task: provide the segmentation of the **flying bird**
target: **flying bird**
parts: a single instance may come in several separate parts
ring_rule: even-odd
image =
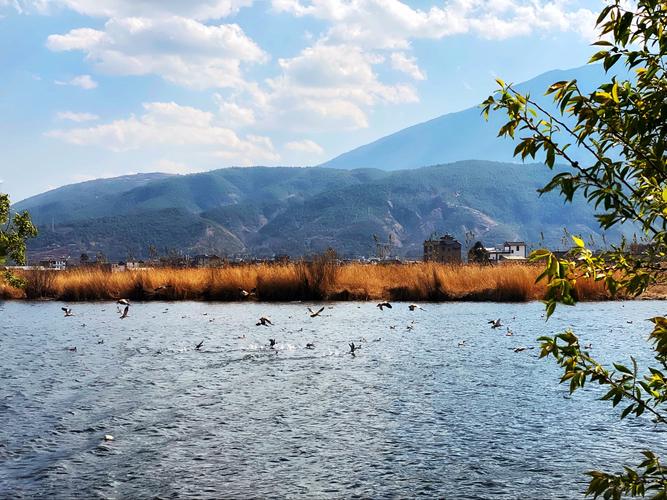
[[[503,326],[501,322],[501,319],[498,319],[494,320],[489,320],[488,323],[492,325],[491,328],[495,329],[500,327]]]
[[[173,288],[173,285],[167,284],[168,285],[163,285],[159,286],[153,290],[156,292],[165,289],[169,288]]]
[[[389,302],[385,301],[382,302],[377,304],[376,307],[377,307],[382,311],[384,307],[391,308],[392,308],[392,306]]]
[[[309,306],[308,309],[311,319],[318,316],[324,311],[325,307],[321,307],[317,312],[313,311]]]
[[[264,317],[260,317],[257,323],[256,322],[256,326],[266,326],[273,325],[269,318]]]
[[[128,299],[126,299],[122,298],[124,299],[119,299],[117,302],[117,304],[128,306],[130,305],[130,303]]]
[[[306,349],[314,349],[315,347],[316,346],[312,343],[307,343],[306,345]]]
[[[204,343],[204,340],[201,341],[201,342],[197,344],[195,348],[196,350],[200,350]]]
[[[126,305],[123,311],[121,317],[120,315],[120,319],[124,319],[124,318],[128,317],[129,309],[130,306],[128,305]]]
[[[250,296],[255,296],[256,294],[256,288],[252,288],[250,292],[246,291],[245,289],[239,288],[240,295],[245,298],[249,297]]]
[[[521,352],[525,350],[529,350],[535,348],[533,347],[529,347],[519,346],[514,349],[515,354],[517,352]]]
[[[275,339],[269,339],[269,344],[270,349],[275,349],[276,341]]]
[[[408,306],[410,311],[415,311],[416,309],[423,310],[425,310],[420,306],[418,305],[413,303]]]
[[[67,317],[74,316],[74,315],[71,308],[63,307],[61,307],[61,310],[65,312],[64,317]]]
[[[356,351],[361,348],[360,347],[360,346],[354,344],[356,343],[352,342],[350,343],[349,344],[350,350],[350,354],[355,355],[355,351]]]

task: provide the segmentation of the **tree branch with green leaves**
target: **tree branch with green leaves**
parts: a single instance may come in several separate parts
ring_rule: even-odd
[[[0,193],[0,266],[4,266],[10,260],[19,265],[24,265],[26,261],[26,247],[25,240],[37,236],[37,231],[31,220],[29,213],[25,211],[21,213],[11,214],[10,209],[10,200],[8,195]],[[24,285],[24,281],[5,269],[0,278],[4,280],[14,287],[20,287]]]
[[[503,112],[508,119],[497,135],[517,141],[514,156],[541,160],[556,173],[539,193],[557,191],[570,203],[575,196],[582,196],[595,208],[597,219],[603,231],[624,223],[640,229],[647,244],[641,251],[630,252],[624,241],[602,254],[596,254],[586,247],[582,238],[573,237],[573,247],[564,258],[546,249],[531,253],[531,261],[544,262],[545,268],[537,280],[546,282],[545,304],[548,319],[559,304],[574,305],[577,301],[576,284],[581,278],[602,281],[611,295],[638,296],[652,285],[665,282],[667,263],[667,163],[667,77],[665,63],[667,55],[667,5],[664,1],[642,0],[629,4],[620,0],[611,0],[596,19],[600,37],[589,63],[601,63],[610,79],[589,93],[583,92],[576,80],[555,82],[545,90],[545,96],[552,97],[555,111],[551,112],[529,95],[523,95],[511,84],[498,80],[499,90],[482,103],[484,117],[495,112]],[[570,392],[583,388],[587,382],[604,386],[608,389],[602,399],[611,401],[614,407],[625,401],[620,417],[651,415],[658,426],[667,423],[660,406],[667,400],[667,317],[651,318],[654,328],[648,337],[656,364],[641,375],[634,357],[630,355],[631,367],[618,363],[607,369],[580,347],[578,338],[571,330],[552,337],[540,337],[541,356],[555,359],[564,371],[560,382],[569,383]],[[653,452],[645,451],[637,469],[626,467],[619,473],[593,471],[586,494],[616,499],[625,495],[667,498],[667,483],[664,466]],[[624,79],[609,73],[622,63],[631,76]]]

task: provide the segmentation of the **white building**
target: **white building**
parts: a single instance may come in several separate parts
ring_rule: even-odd
[[[55,270],[61,271],[66,269],[68,264],[68,258],[55,258],[53,259],[49,259],[40,261],[40,265],[46,269]]]
[[[510,261],[523,261],[527,259],[527,246],[525,242],[521,241],[507,241],[500,247],[493,247],[485,248],[489,253],[489,260],[493,262]]]

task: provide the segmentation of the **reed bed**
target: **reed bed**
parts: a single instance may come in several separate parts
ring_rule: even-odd
[[[542,299],[545,291],[544,284],[534,282],[542,267],[531,265],[503,265],[499,266],[451,265],[428,263],[373,265],[361,263],[338,265],[333,261],[323,258],[310,262],[296,262],[281,264],[266,263],[205,269],[184,269],[160,268],[112,273],[93,268],[82,268],[65,271],[26,271],[19,273],[27,283],[25,289],[16,289],[0,283],[0,299],[53,299],[69,301],[109,300],[123,298],[134,300],[197,300],[230,301],[248,300],[242,297],[240,291],[256,289],[255,299],[265,301],[319,300],[367,300],[446,301],[454,300],[516,302]],[[604,300],[610,298],[602,283],[584,280],[577,283],[578,300]]]

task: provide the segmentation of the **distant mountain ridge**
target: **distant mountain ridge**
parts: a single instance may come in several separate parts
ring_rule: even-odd
[[[498,138],[497,133],[503,122],[503,114],[494,112],[486,123],[479,107],[472,107],[465,110],[440,116],[431,120],[406,128],[338,156],[320,165],[322,167],[351,169],[360,168],[379,168],[385,170],[394,170],[441,164],[472,159],[509,162],[514,161],[513,152],[515,145],[512,141]],[[576,69],[550,71],[528,81],[516,85],[517,90],[528,93],[542,105],[553,110],[552,97],[545,97],[544,93],[550,84],[560,80],[569,80],[576,79],[583,90],[590,91],[602,81],[605,75],[601,65],[587,65]]]
[[[30,210],[40,230],[39,237],[29,242],[30,255],[41,256],[58,253],[77,258],[82,253],[103,253],[115,260],[146,257],[150,244],[162,252],[173,249],[195,254],[272,256],[279,253],[297,256],[319,252],[331,247],[348,257],[371,256],[375,253],[373,234],[386,242],[390,236],[395,243],[394,255],[421,258],[423,240],[434,233],[450,232],[461,241],[480,239],[488,244],[518,239],[560,247],[564,227],[575,233],[601,240],[591,209],[580,200],[565,205],[557,195],[538,196],[536,190],[547,182],[552,172],[542,165],[475,161],[465,161],[451,164],[390,172],[374,169],[343,170],[328,168],[251,167],[222,169],[204,173],[179,176],[138,177],[135,183],[126,178],[100,180],[68,186],[22,201],[13,208]]]
[[[563,228],[600,243],[601,236],[591,208],[579,199],[567,205],[555,193],[539,197],[537,192],[554,174],[541,164],[521,164],[513,160],[514,142],[496,138],[504,117],[497,112],[486,124],[477,106],[409,127],[312,168],[262,167],[228,168],[193,175],[143,174],[91,181],[67,186],[21,201],[12,208],[30,211],[40,230],[40,236],[28,244],[31,255],[102,253],[113,259],[146,256],[149,244],[163,252],[173,249],[191,253],[266,256],[285,254],[296,256],[323,251],[330,246],[346,257],[371,256],[375,253],[373,235],[385,242],[392,238],[395,256],[421,257],[423,240],[434,233],[450,232],[465,244],[480,240],[487,244],[519,239],[534,245],[563,246]],[[571,70],[548,72],[515,87],[529,93],[544,106],[551,107],[551,97],[543,97],[544,91],[553,81],[577,79],[583,91],[591,91],[605,76],[600,66],[591,65]],[[620,237],[618,229],[607,234],[611,241]],[[577,157],[573,147],[568,152]]]

